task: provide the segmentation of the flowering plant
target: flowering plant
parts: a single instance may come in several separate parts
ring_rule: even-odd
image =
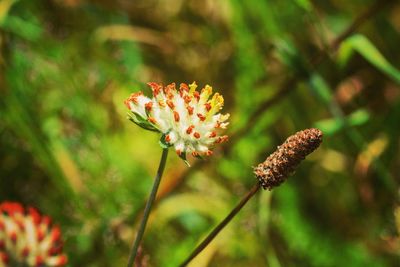
[[[64,266],[67,262],[67,257],[62,252],[61,232],[58,226],[52,226],[51,219],[47,216],[43,216],[35,209],[31,207],[25,208],[18,203],[12,202],[4,202],[0,204],[0,267],[11,266],[32,266],[36,267],[49,266]]]
[[[124,102],[130,111],[129,115],[129,119],[136,124],[145,129],[161,133],[160,144],[163,150],[158,170],[143,215],[128,261],[128,267],[133,266],[147,223],[152,205],[154,203],[158,189],[165,166],[169,147],[173,146],[177,154],[189,165],[186,159],[189,152],[193,157],[212,156],[212,145],[226,141],[229,137],[220,134],[221,130],[226,128],[228,124],[229,113],[224,115],[219,113],[223,106],[224,100],[222,96],[218,93],[212,94],[212,86],[206,85],[199,93],[195,82],[189,85],[181,83],[178,91],[174,83],[164,86],[150,81],[149,85],[153,94],[152,98],[147,97],[141,92],[134,93]]]
[[[206,85],[199,93],[195,82],[189,85],[181,83],[178,91],[174,83],[170,84],[164,87],[152,81],[149,85],[153,94],[153,98],[145,97],[142,92],[133,93],[125,102],[126,105],[131,112],[128,119],[145,129],[162,133],[160,143],[163,148],[174,146],[176,152],[180,157],[186,161],[186,156],[189,153],[196,157],[207,156],[212,155],[211,146],[216,143],[221,143],[229,138],[225,135],[220,135],[221,130],[226,128],[228,122],[229,114],[222,114],[218,112],[223,108],[224,100],[222,96],[218,93],[212,94],[212,86]]]

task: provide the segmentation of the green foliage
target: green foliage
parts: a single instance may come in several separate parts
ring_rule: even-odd
[[[344,242],[325,230],[321,232],[317,225],[313,225],[313,222],[306,220],[299,205],[298,194],[291,184],[278,192],[277,197],[279,204],[278,208],[281,210],[281,218],[276,222],[279,226],[279,231],[284,235],[287,240],[292,240],[288,244],[288,248],[291,254],[293,254],[292,260],[297,257],[301,260],[307,260],[306,266],[363,266],[367,265],[374,266],[385,266],[383,262],[368,254],[364,247],[359,245],[357,241]]]
[[[228,133],[232,141],[216,147],[214,155],[203,160],[188,158],[189,169],[175,153],[170,153],[157,204],[150,218],[143,244],[144,257],[148,257],[150,266],[177,266],[222,218],[256,181],[251,168],[266,158],[286,137],[299,130],[315,126],[323,130],[325,135],[322,147],[304,163],[288,182],[270,192],[259,192],[196,260],[191,266],[398,266],[400,240],[393,213],[398,205],[400,146],[400,93],[399,14],[400,4],[394,2],[382,8],[375,8],[354,25],[353,21],[373,1],[260,1],[256,0],[202,1],[157,0],[147,1],[96,1],[64,0],[22,1],[0,0],[0,200],[14,200],[38,207],[61,226],[71,266],[124,266],[127,258],[161,152],[160,143],[166,145],[160,134],[144,130],[129,121],[123,101],[133,92],[147,90],[146,82],[193,82],[211,85],[225,97],[224,111],[232,113]],[[352,31],[338,46],[333,45],[335,38],[348,29]],[[149,126],[137,116],[130,114],[135,124]]]
[[[359,53],[367,60],[378,69],[390,77],[399,84],[400,82],[400,71],[387,61],[386,59],[372,43],[365,36],[361,35],[353,35],[345,40],[342,45],[339,51],[339,62],[342,66],[348,61],[351,54],[355,51]]]

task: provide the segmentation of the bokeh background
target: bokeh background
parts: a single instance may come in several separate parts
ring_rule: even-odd
[[[308,0],[219,0],[142,0],[138,1],[76,0],[0,0],[0,201],[11,200],[38,207],[44,213],[49,214],[62,229],[70,266],[124,266],[161,156],[158,135],[141,129],[126,119],[127,110],[122,102],[133,92],[141,90],[148,94],[147,82],[175,83],[196,81],[201,87],[208,83],[225,96],[224,112],[231,112],[230,141],[216,148],[214,155],[204,161],[190,159],[192,167],[188,167],[171,151],[155,207],[144,239],[142,256],[149,266],[177,266],[217,222],[221,220],[256,181],[251,168],[265,159],[286,137],[303,128],[318,127],[325,133],[322,147],[306,160],[286,183],[270,192],[259,192],[219,236],[191,265],[198,266],[400,266],[400,240],[399,172],[400,166],[400,5],[399,1],[341,0],[312,1]]]

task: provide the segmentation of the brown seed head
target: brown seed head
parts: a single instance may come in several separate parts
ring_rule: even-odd
[[[320,146],[323,134],[319,129],[312,128],[298,132],[286,139],[286,140],[282,145],[278,147],[276,151],[268,157],[265,161],[254,168],[254,172],[263,188],[269,190],[285,181],[289,175],[291,175],[302,160]]]

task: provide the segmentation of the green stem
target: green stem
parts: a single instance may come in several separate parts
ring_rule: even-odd
[[[128,262],[128,267],[132,267],[137,254],[140,243],[144,233],[152,205],[154,202],[161,179],[166,163],[166,161],[168,153],[168,148],[164,148],[163,151],[159,165],[158,169],[150,195],[145,207],[143,217],[140,224],[139,229],[131,250]]]
[[[179,265],[179,267],[183,267],[187,265],[192,260],[202,251],[207,247],[207,246],[218,234],[237,214],[248,201],[260,188],[260,185],[257,181],[257,184],[253,186],[250,190],[233,209],[225,218],[225,219],[218,224],[210,233],[195,249],[190,255],[183,263]]]

